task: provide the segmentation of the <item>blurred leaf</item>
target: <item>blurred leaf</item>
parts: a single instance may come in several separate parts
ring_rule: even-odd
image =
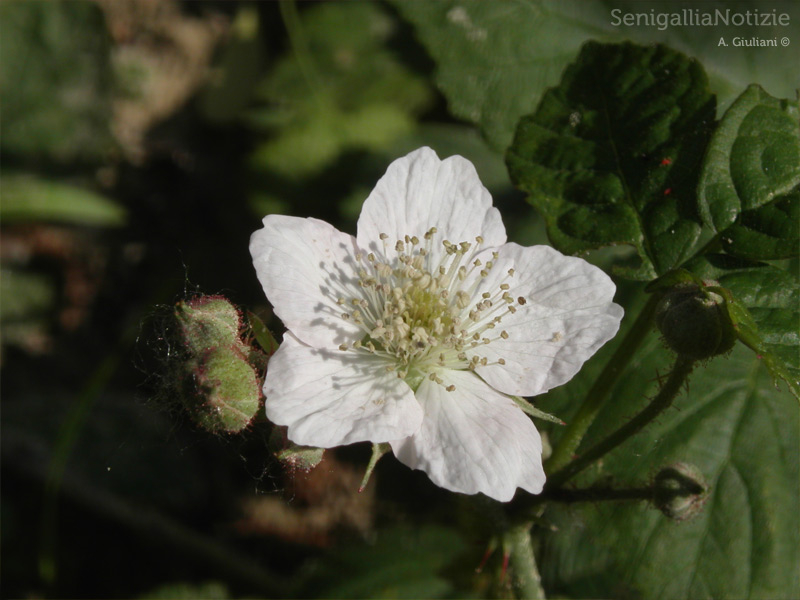
[[[316,174],[335,161],[342,153],[355,150],[379,151],[412,131],[415,124],[414,117],[431,103],[432,93],[425,80],[400,62],[388,46],[398,23],[376,3],[354,2],[350,3],[324,3],[304,8],[298,16],[290,10],[285,14],[292,50],[279,61],[260,87],[260,95],[267,105],[251,114],[251,124],[266,128],[272,136],[257,148],[252,158],[252,167],[291,178],[305,177]]]
[[[104,196],[82,188],[63,183],[45,180],[31,175],[11,174],[4,174],[2,176],[2,204],[0,204],[0,217],[7,223],[19,221],[52,221],[93,226],[115,227],[124,225],[126,220],[125,210]]]
[[[225,585],[219,582],[208,582],[199,584],[193,583],[177,582],[164,585],[141,596],[141,600],[193,600],[197,599],[212,600],[229,600],[231,597]]]
[[[44,315],[53,305],[55,298],[55,290],[52,282],[46,275],[4,268],[0,272],[0,295],[3,300],[0,304],[0,320],[5,328],[11,321],[22,321]]]
[[[560,250],[571,255],[608,245],[627,244],[637,249],[642,265],[627,275],[637,279],[651,279],[686,260],[701,234],[701,227],[692,209],[698,168],[714,116],[714,98],[709,91],[705,74],[699,64],[664,46],[606,45],[588,42],[574,63],[567,68],[559,86],[547,91],[535,113],[522,119],[506,158],[512,182],[530,194],[529,199],[545,216],[551,241]]]
[[[800,111],[795,103],[774,98],[757,85],[752,85],[742,94],[724,115],[709,144],[698,187],[698,208],[704,223],[723,234],[721,238],[728,253],[755,258],[783,258],[797,254],[798,229],[796,225],[800,201]]]
[[[209,120],[223,122],[232,120],[240,116],[253,99],[264,56],[262,40],[259,36],[259,17],[256,5],[248,4],[239,7],[231,27],[231,38],[222,49],[216,62],[212,67],[211,81],[201,92],[199,99],[200,110]]]
[[[758,82],[778,96],[790,96],[798,85],[795,50],[752,47],[719,47],[719,37],[759,38],[783,37],[797,39],[800,20],[800,4],[784,2],[776,12],[789,14],[790,27],[732,26],[703,27],[700,34],[697,27],[613,26],[612,10],[619,9],[621,17],[627,13],[644,14],[652,19],[657,14],[680,14],[676,4],[669,0],[642,3],[635,0],[604,0],[598,3],[579,0],[527,0],[516,2],[489,2],[477,0],[440,0],[436,2],[391,1],[398,11],[415,26],[419,38],[437,64],[437,84],[447,99],[453,115],[478,124],[494,147],[504,150],[511,141],[515,126],[520,117],[534,110],[546,88],[556,84],[560,74],[584,42],[590,39],[607,42],[629,39],[643,43],[665,43],[704,62],[721,107],[727,106],[746,84]],[[703,2],[701,12],[743,12],[761,7],[756,0],[736,3],[735,8],[723,1]]]
[[[687,267],[702,278],[716,280],[724,288],[730,291],[734,300],[729,309],[738,329],[739,338],[757,354],[774,378],[784,380],[794,395],[800,399],[800,284],[797,274],[766,264],[742,260],[722,255],[710,255],[693,260]]]
[[[344,113],[332,107],[318,110],[309,115],[309,120],[289,126],[278,136],[259,145],[251,158],[253,168],[273,170],[280,174],[295,177],[313,175],[334,161],[341,154],[350,149],[380,150],[398,138],[411,132],[415,123],[405,112],[390,104],[373,104]]]
[[[109,127],[112,88],[108,38],[102,13],[96,3],[80,1],[60,2],[12,1],[0,2],[0,91],[3,101],[0,105],[0,120],[3,124],[3,133],[0,143],[3,151],[24,156],[40,156],[61,161],[80,160],[98,161],[113,145]]]
[[[542,568],[545,586],[552,593],[574,597],[657,598],[792,598],[800,596],[797,566],[800,562],[800,486],[797,406],[788,393],[775,391],[769,374],[753,354],[740,346],[728,357],[717,357],[692,375],[687,393],[680,396],[673,407],[648,428],[605,457],[595,476],[610,477],[619,488],[644,483],[662,467],[680,461],[694,463],[711,486],[711,496],[701,514],[691,522],[675,523],[644,504],[551,505],[545,516],[559,532],[547,537]],[[589,446],[629,419],[655,387],[654,377],[670,358],[660,344],[652,337],[613,391],[614,402],[608,405],[585,441]],[[568,403],[597,373],[582,373],[572,382],[547,395]]]
[[[361,544],[337,549],[329,555],[311,581],[310,596],[330,598],[443,598],[456,596],[456,591],[451,583],[441,575],[441,571],[464,550],[464,542],[455,531],[435,526],[423,526],[418,528],[400,527],[379,532],[374,544]]]

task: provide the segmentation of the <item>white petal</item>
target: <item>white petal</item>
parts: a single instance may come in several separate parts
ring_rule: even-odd
[[[279,349],[270,359],[264,386],[266,413],[269,420],[276,424],[288,426],[288,438],[298,444],[326,448],[363,441],[381,443],[413,434],[419,428],[422,418],[422,410],[410,388],[394,374],[385,372],[386,362],[373,356],[349,351],[315,349],[304,344],[287,332]]]
[[[477,289],[476,296],[482,291],[495,292],[503,282],[508,283],[516,312],[504,315],[501,322],[481,335],[492,340],[489,344],[481,345],[466,354],[487,357],[488,366],[478,367],[477,372],[494,388],[511,395],[531,396],[543,393],[570,380],[599,348],[617,333],[623,313],[622,308],[612,302],[616,287],[611,279],[600,269],[579,258],[566,256],[547,246],[523,247],[511,242],[498,249],[499,257],[493,270]],[[508,277],[507,272],[512,266],[515,271],[513,277]],[[500,336],[502,330],[508,333],[508,340]],[[524,306],[515,300],[524,297]],[[502,357],[504,365],[496,363]]]
[[[365,202],[358,223],[358,242],[360,247],[382,254],[391,259],[396,255],[394,247],[397,240],[403,240],[406,235],[423,239],[426,232],[433,226],[438,230],[431,254],[432,264],[438,264],[444,251],[442,240],[458,243],[464,241],[473,243],[478,235],[484,238],[484,247],[502,245],[507,238],[498,209],[492,207],[492,197],[482,184],[472,163],[460,156],[453,156],[441,161],[433,150],[423,147],[392,163]],[[386,246],[378,239],[381,233],[387,234]]]
[[[291,331],[304,342],[315,347],[337,348],[343,342],[350,342],[364,335],[358,326],[340,317],[346,309],[336,304],[337,297],[360,297],[361,291],[356,282],[354,260],[357,249],[354,238],[337,230],[325,221],[275,215],[269,215],[263,219],[263,228],[252,234],[250,249],[259,280],[276,314]]]
[[[425,414],[421,428],[409,438],[392,442],[393,451],[399,460],[411,468],[423,470],[436,485],[453,491],[471,494],[480,492],[499,501],[510,501],[518,486],[536,495],[541,492],[545,479],[541,458],[542,447],[540,436],[533,423],[515,404],[510,398],[495,391],[473,373],[466,371],[444,371],[439,374],[445,385],[425,380],[417,390],[417,397],[423,407]],[[455,391],[449,392],[444,388],[448,385],[456,385]]]

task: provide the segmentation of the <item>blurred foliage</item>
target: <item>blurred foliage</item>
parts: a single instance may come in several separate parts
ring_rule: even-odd
[[[96,4],[85,1],[66,2],[12,1],[0,3],[0,97],[0,120],[3,124],[3,134],[0,140],[0,150],[11,155],[60,161],[97,161],[115,147],[110,131],[113,85],[110,61],[110,43],[101,11]]]
[[[256,149],[252,158],[253,165],[294,179],[315,174],[334,162],[342,153],[354,150],[381,150],[413,130],[417,116],[430,105],[432,94],[425,79],[402,63],[387,45],[398,24],[378,4],[363,2],[347,3],[324,3],[310,7],[299,16],[293,3],[281,3],[282,12],[289,36],[291,52],[279,60],[259,86],[259,97],[267,106],[250,114],[251,123],[274,135]]]

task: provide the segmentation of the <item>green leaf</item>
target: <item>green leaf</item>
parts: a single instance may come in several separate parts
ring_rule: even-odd
[[[418,37],[436,63],[436,83],[448,101],[451,112],[459,118],[478,124],[494,147],[504,150],[511,141],[515,126],[520,117],[533,111],[546,88],[557,83],[560,74],[584,42],[590,39],[606,42],[617,42],[628,39],[642,43],[662,42],[699,60],[705,65],[721,106],[727,106],[748,83],[757,82],[778,95],[790,96],[797,85],[796,50],[792,48],[726,47],[718,45],[723,35],[731,45],[734,35],[748,40],[752,37],[780,39],[783,35],[795,40],[800,19],[800,4],[783,2],[777,13],[789,13],[790,26],[704,26],[700,35],[698,27],[656,27],[640,20],[639,26],[614,22],[612,10],[620,9],[619,16],[643,14],[651,19],[658,14],[681,15],[673,0],[649,1],[644,6],[640,0],[610,0],[587,2],[583,0],[520,0],[513,2],[488,2],[484,0],[439,0],[432,2],[392,0],[394,7],[415,27]],[[763,8],[755,1],[736,3],[706,1],[698,11],[714,15],[717,8],[724,14]]]
[[[739,338],[758,355],[774,378],[785,381],[794,395],[800,398],[800,283],[797,276],[775,266],[738,259],[722,255],[710,255],[693,260],[687,267],[702,278],[715,280],[733,296],[734,302],[729,304],[729,311],[738,329]]]
[[[698,205],[702,220],[716,231],[722,231],[735,222],[740,214],[757,209],[775,201],[779,197],[800,190],[800,112],[795,104],[774,98],[756,85],[751,85],[737,100],[724,115],[710,142],[698,186]]]
[[[125,225],[126,213],[124,209],[106,197],[83,188],[64,183],[46,180],[29,175],[3,173],[2,177],[3,181],[3,200],[0,206],[0,217],[5,222],[28,221],[51,221],[96,226],[115,227]]]
[[[771,203],[758,209],[741,213],[739,220],[726,229],[720,237],[723,249],[729,254],[743,258],[769,260],[788,258],[797,256],[800,246],[800,187],[786,195],[778,197]]]
[[[715,99],[708,89],[707,77],[698,63],[664,46],[602,45],[592,42],[586,44],[575,62],[567,68],[559,86],[546,92],[536,112],[522,119],[505,159],[513,182],[529,194],[529,199],[545,216],[551,241],[560,250],[571,255],[608,245],[627,244],[636,248],[642,266],[627,275],[639,279],[651,279],[686,260],[701,234],[701,227],[693,209],[696,174],[714,119]]]
[[[717,357],[693,373],[686,393],[657,421],[604,458],[598,474],[619,487],[637,486],[646,482],[662,467],[681,461],[696,465],[712,489],[702,514],[690,521],[676,524],[645,504],[551,505],[544,517],[559,530],[546,538],[542,571],[546,589],[571,597],[664,598],[800,598],[797,564],[800,560],[800,483],[798,465],[799,447],[796,404],[787,392],[776,392],[759,359],[740,346],[728,357]],[[655,373],[669,361],[666,351],[652,338],[613,391],[614,399],[591,431],[590,445],[630,418],[646,401],[643,395],[655,393]],[[560,394],[566,399],[577,384],[569,383]]]

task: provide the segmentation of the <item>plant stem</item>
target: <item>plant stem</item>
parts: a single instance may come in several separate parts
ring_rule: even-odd
[[[606,365],[604,369],[589,391],[583,403],[574,417],[570,421],[546,465],[547,471],[552,472],[558,471],[566,466],[572,458],[589,428],[594,421],[611,391],[636,350],[650,330],[653,315],[659,297],[652,294],[623,340]]]
[[[610,501],[649,501],[653,499],[653,487],[631,488],[618,489],[620,488],[594,487],[576,489],[560,488],[549,491],[546,495],[546,500],[563,503],[589,502]]]
[[[667,380],[659,392],[649,405],[626,424],[548,478],[546,489],[556,489],[584,469],[640,431],[670,406],[694,367],[694,361],[679,356]]]
[[[510,555],[510,562],[512,582],[517,598],[523,599],[544,600],[545,596],[541,583],[541,578],[536,563],[530,533],[531,523],[527,522],[509,529],[504,535],[505,541],[509,545]]]

